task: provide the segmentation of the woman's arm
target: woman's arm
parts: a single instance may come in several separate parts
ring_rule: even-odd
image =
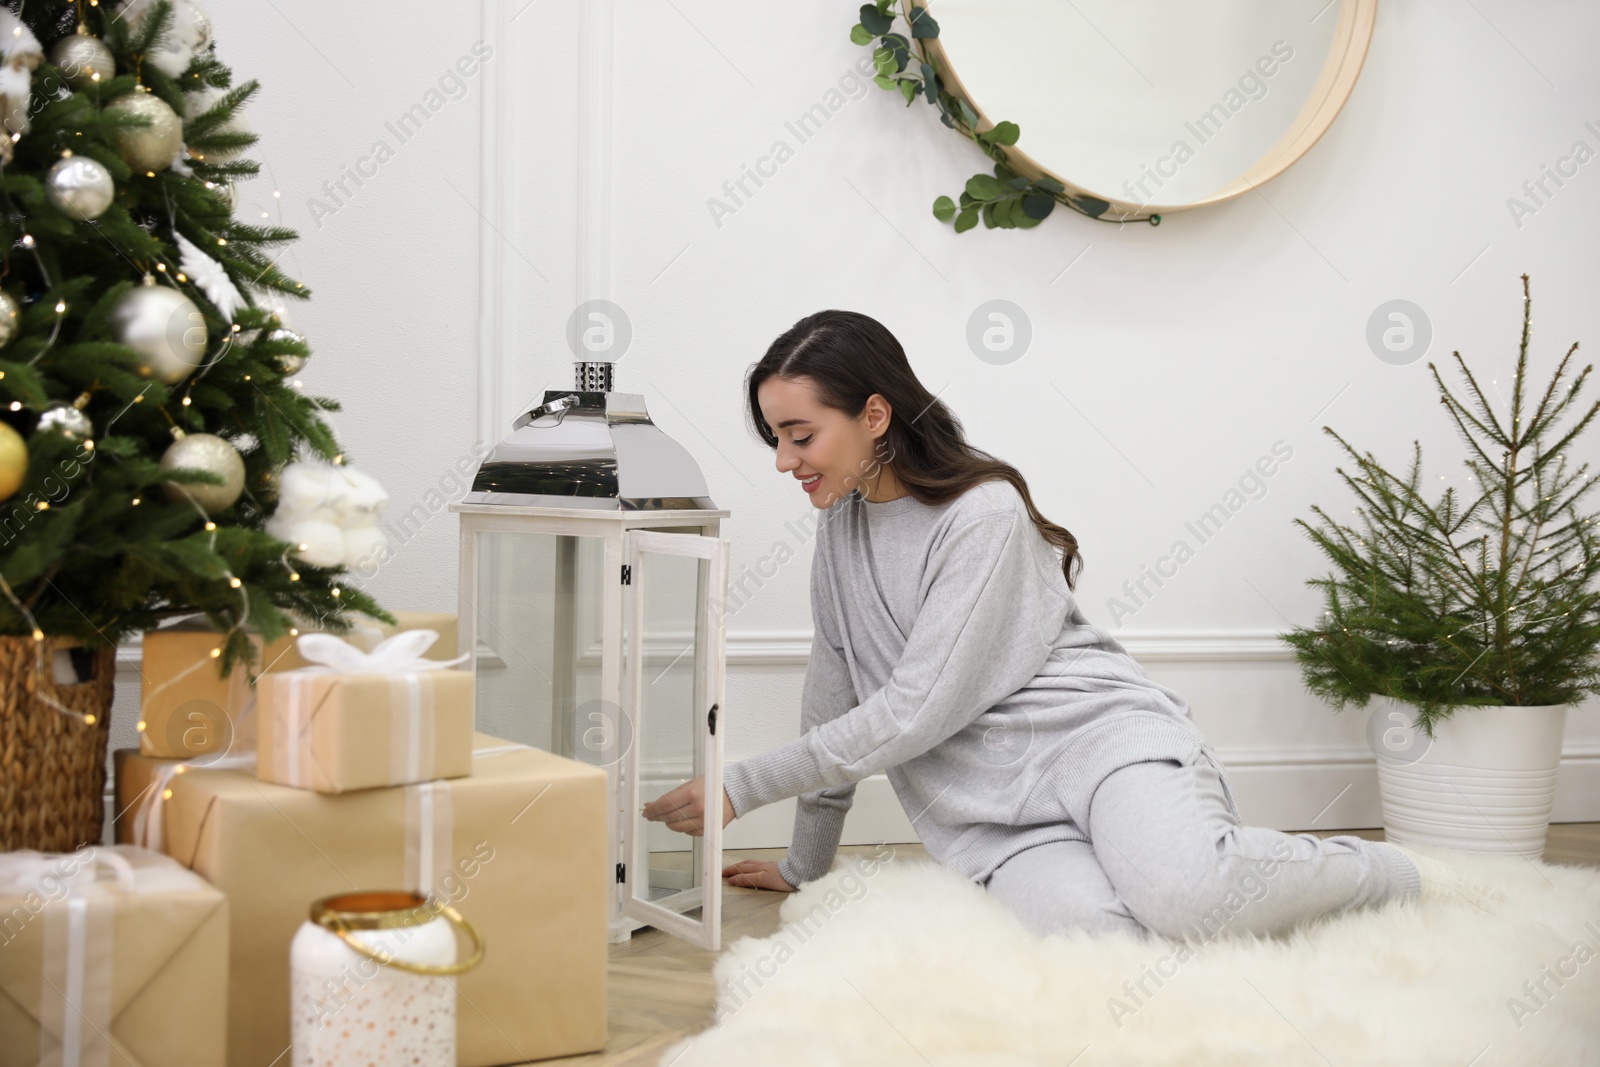
[[[791,841],[785,857],[778,864],[779,874],[791,885],[796,886],[822,876],[831,868],[841,837],[846,815],[852,805],[857,783],[851,782],[840,786],[831,786],[799,795]],[[831,645],[819,628],[814,638],[802,695],[802,731],[808,731],[849,711],[854,705],[854,691],[842,652]],[[737,812],[740,800],[730,795]]]
[[[729,767],[725,777],[735,809],[741,813],[755,806],[832,787],[840,788],[919,756],[964,728],[985,711],[1030,681],[1048,660],[1061,625],[1072,609],[1071,595],[1060,576],[1059,564],[1037,539],[1026,515],[1012,509],[978,516],[946,534],[930,559],[922,601],[904,650],[887,683],[848,712],[810,728],[797,740]]]
[[[815,630],[802,691],[801,729],[803,733],[848,712],[857,703],[854,687],[834,623],[835,603],[831,593],[832,580],[824,553],[816,554],[810,576],[810,599]],[[827,786],[799,795],[790,847],[777,870],[792,887],[819,877],[831,868],[857,785],[853,782],[838,786]],[[724,768],[724,786],[737,815],[754,806],[749,778],[734,764]]]

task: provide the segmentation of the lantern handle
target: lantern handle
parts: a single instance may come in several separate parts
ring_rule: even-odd
[[[547,402],[517,417],[513,423],[513,430],[518,429],[547,414],[557,414],[557,420],[549,426],[559,425],[568,409],[579,404],[580,398],[575,392]]]
[[[440,903],[435,910],[464,931],[473,943],[473,951],[468,958],[449,965],[430,965],[398,959],[391,953],[374,951],[350,935],[349,928],[335,915],[320,916],[317,923],[335,934],[349,947],[361,956],[383,965],[420,976],[451,976],[458,975],[476,966],[484,957],[485,947],[482,937],[473,925],[451,906]]]

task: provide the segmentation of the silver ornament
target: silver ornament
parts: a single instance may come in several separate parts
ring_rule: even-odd
[[[295,353],[283,353],[275,357],[277,363],[284,374],[291,375],[298,373],[303,367],[306,361],[306,356]],[[266,338],[270,341],[280,341],[304,343],[304,337],[293,330],[281,326],[269,332]]]
[[[34,432],[54,431],[71,441],[79,441],[93,437],[93,426],[89,417],[75,405],[62,402],[52,403],[40,416]]]
[[[237,187],[231,179],[227,179],[219,183],[207,182],[206,187],[222,199],[229,211],[237,211],[238,201]]]
[[[114,181],[108,169],[97,160],[86,156],[67,154],[50,168],[46,178],[46,195],[51,204],[64,215],[79,221],[88,221],[99,217],[111,204],[115,190]]]
[[[51,48],[50,62],[58,68],[69,85],[75,89],[83,89],[92,85],[104,83],[114,76],[116,68],[113,54],[103,41],[90,35],[81,26],[79,32],[62,38]]]
[[[166,169],[176,156],[182,144],[182,122],[176,112],[152,92],[135,90],[108,103],[104,110],[146,118],[151,125],[141,128],[121,128],[116,131],[117,152],[134,169],[149,172]]]
[[[196,305],[180,292],[172,288],[154,284],[152,276],[146,275],[146,283],[125,293],[112,308],[109,321],[117,341],[135,349],[143,358],[139,371],[146,377],[156,376],[169,385],[179,381],[201,365],[207,346],[207,336],[203,317]]]
[[[20,308],[14,299],[4,291],[0,291],[0,348],[9,344],[18,331],[20,312]]]
[[[160,462],[161,469],[167,471],[179,469],[212,472],[223,479],[223,485],[163,482],[163,490],[169,499],[181,503],[190,499],[209,515],[225,510],[237,500],[243,490],[245,470],[242,458],[232,444],[222,438],[206,433],[189,433],[180,437],[166,450]]]

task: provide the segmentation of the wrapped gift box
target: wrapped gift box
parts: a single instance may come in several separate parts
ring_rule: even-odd
[[[258,635],[250,636],[258,658],[250,670],[237,664],[226,679],[220,675],[219,661],[210,654],[221,645],[221,634],[205,617],[195,617],[142,635],[140,753],[150,757],[186,759],[255,745],[258,733],[254,702],[256,694],[250,683],[251,670],[263,674],[299,669],[311,665],[296,649],[297,635],[286,635],[266,644]],[[424,655],[431,660],[448,660],[457,656],[457,615],[453,612],[394,612],[398,626],[356,615],[349,616],[353,628],[344,638],[367,652],[384,639],[402,631],[432,628],[440,637]],[[314,626],[301,632],[319,632]]]
[[[466,671],[444,669],[405,674],[315,674],[299,671],[266,673],[257,680],[257,777],[264,781],[330,793],[469,775],[472,761],[474,674]]]
[[[229,894],[232,953],[228,1014],[229,1067],[271,1067],[290,1043],[290,941],[316,898],[357,889],[411,889],[433,893],[456,906],[483,935],[487,949],[483,963],[458,978],[458,1062],[465,1067],[483,1067],[598,1051],[606,1044],[607,912],[615,876],[607,867],[607,775],[604,769],[477,733],[470,777],[329,795],[258,781],[250,768],[188,767],[121,749],[116,754],[117,840],[142,839],[168,853]]]
[[[339,635],[362,650],[370,652],[379,642],[402,631],[429,629],[438,632],[439,638],[425,654],[430,659],[447,660],[456,658],[458,641],[457,612],[392,611],[399,625],[393,625],[356,614],[348,616],[353,628],[347,633]],[[285,636],[267,645],[265,662],[271,672],[294,670],[310,665],[311,661],[301,657],[297,649],[295,636]],[[319,632],[316,627],[300,627],[301,634]]]
[[[229,910],[225,894],[169,858],[149,850],[126,846],[90,848],[71,854],[0,853],[0,1067],[32,1067],[37,1064],[115,1064],[121,1067],[223,1067],[226,1052]]]
[[[222,634],[203,616],[144,633],[141,643],[141,707],[140,752],[148,756],[186,758],[226,751],[238,743],[247,746],[254,743],[254,719],[249,715],[254,695],[250,685],[250,672],[242,663],[235,663],[227,678],[220,676],[220,660],[211,654],[222,646]],[[262,663],[263,643],[259,636],[251,635],[258,663]]]

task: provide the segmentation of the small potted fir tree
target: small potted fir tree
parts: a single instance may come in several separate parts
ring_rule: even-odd
[[[1453,396],[1429,363],[1443,403],[1468,445],[1468,490],[1446,489],[1436,505],[1423,500],[1418,442],[1408,477],[1396,477],[1324,425],[1359,466],[1359,474],[1337,471],[1359,498],[1364,533],[1345,527],[1314,506],[1327,525],[1317,529],[1296,518],[1339,572],[1307,582],[1326,591],[1322,624],[1279,635],[1293,647],[1307,687],[1339,709],[1381,699],[1367,731],[1376,756],[1386,834],[1392,841],[1542,857],[1551,811],[1567,708],[1600,691],[1600,597],[1590,586],[1600,567],[1596,515],[1580,515],[1577,502],[1594,486],[1587,465],[1569,462],[1571,444],[1600,410],[1597,401],[1566,431],[1554,428],[1594,367],[1586,366],[1569,385],[1559,388],[1577,344],[1571,345],[1534,412],[1523,413],[1531,301],[1523,274],[1523,324],[1507,426],[1498,419],[1459,352],[1452,353],[1467,381],[1474,411]],[[1412,723],[1391,708],[1403,704],[1416,709]]]

